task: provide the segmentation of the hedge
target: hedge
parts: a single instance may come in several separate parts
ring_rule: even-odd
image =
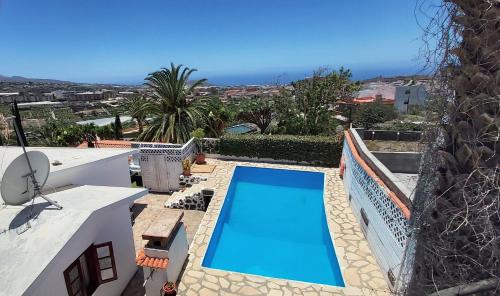
[[[342,150],[342,141],[344,140],[339,137],[329,136],[307,136],[285,135],[270,135],[249,134],[245,135],[226,135],[221,138],[215,150],[222,155],[242,157],[270,158],[276,160],[285,160],[330,166],[337,166],[340,161]]]

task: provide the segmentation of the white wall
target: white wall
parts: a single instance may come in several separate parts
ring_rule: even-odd
[[[118,206],[109,206],[101,209],[93,213],[74,235],[40,275],[31,285],[26,291],[25,295],[68,295],[63,273],[71,263],[75,261],[92,243],[96,244],[106,242],[112,240],[117,273],[117,280],[101,285],[96,290],[93,295],[120,295],[136,271],[137,267],[135,261],[135,252],[132,229],[129,213],[128,203],[126,202]]]
[[[396,279],[399,273],[404,254],[404,249],[406,245],[406,227],[401,210],[392,202],[384,189],[364,171],[351,154],[349,146],[344,142],[343,154],[345,165],[345,169],[343,177],[344,184],[347,195],[350,200],[350,205],[355,216],[363,231],[371,249],[378,263],[382,270],[387,281],[390,285],[388,274],[390,270]],[[370,153],[355,133],[352,139],[356,140],[365,154]],[[390,173],[376,158],[373,162],[383,171]],[[362,218],[361,209],[363,209],[369,222],[367,227]]]
[[[124,155],[114,158],[101,160],[70,168],[63,170],[51,172],[43,189],[50,192],[51,187],[58,187],[70,185],[94,185],[120,187],[130,187],[131,184],[128,163],[128,155]]]

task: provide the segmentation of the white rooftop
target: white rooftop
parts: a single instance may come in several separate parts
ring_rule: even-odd
[[[112,159],[132,154],[135,150],[133,149],[105,148],[74,148],[52,147],[27,147],[26,151],[40,151],[47,155],[51,164],[50,167],[51,172],[59,171],[85,164],[107,159]],[[22,154],[22,147],[4,147],[0,147],[0,180],[5,170],[12,161],[18,156]],[[54,165],[52,164],[55,160],[59,161],[62,165]]]
[[[29,222],[31,227],[27,228],[26,217],[30,211],[30,207],[24,206],[8,206],[0,210],[0,295],[20,295],[30,286],[88,218],[93,212],[111,210],[122,204],[131,202],[147,193],[146,189],[117,187],[93,186],[86,185],[47,195],[63,206],[63,210],[56,210],[42,199],[35,199],[33,210],[38,216]]]
[[[62,103],[61,102],[45,101],[40,101],[36,102],[32,102],[22,103],[18,103],[18,106],[21,107],[29,106],[52,105],[62,105]]]

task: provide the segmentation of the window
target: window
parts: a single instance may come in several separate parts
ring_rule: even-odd
[[[97,288],[101,284],[109,282],[117,279],[117,275],[112,244],[112,242],[108,242],[96,245],[92,245],[73,262],[64,272],[64,276],[69,296],[82,296],[91,295]]]
[[[117,274],[112,245],[112,242],[106,242],[106,243],[95,245],[95,250],[97,262],[97,274],[99,279],[99,283],[106,283],[117,279]]]
[[[87,295],[84,293],[83,286],[82,271],[79,263],[79,259],[73,263],[68,268],[64,273],[64,275],[69,296],[82,296]]]

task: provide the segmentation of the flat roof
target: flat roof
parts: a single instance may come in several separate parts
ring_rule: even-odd
[[[82,226],[93,212],[109,211],[123,204],[128,204],[132,201],[147,194],[147,190],[142,188],[134,188],[95,186],[86,185],[47,195],[63,206],[63,210],[56,210],[41,198],[36,199],[33,208],[36,218],[29,221],[31,227],[27,227],[26,218],[30,211],[30,207],[24,206],[7,206],[0,210],[0,275],[0,288],[0,295],[18,295],[23,294],[64,247],[68,241]]]
[[[50,169],[51,172],[59,171],[74,167],[107,159],[108,160],[132,154],[136,150],[132,149],[108,148],[95,148],[89,149],[58,147],[27,147],[26,151],[39,151],[47,155],[51,164]],[[10,163],[18,156],[22,154],[22,148],[12,146],[8,147],[0,147],[0,180],[3,175],[3,173]],[[63,164],[55,166],[52,163],[56,160]]]
[[[411,201],[413,201],[417,184],[419,176],[418,174],[395,173],[394,173],[393,172],[394,178],[390,178],[402,191]]]
[[[19,108],[20,107],[25,106],[30,106],[47,105],[59,105],[63,104],[61,102],[43,101],[39,101],[37,102],[32,102],[22,103],[18,103]]]

